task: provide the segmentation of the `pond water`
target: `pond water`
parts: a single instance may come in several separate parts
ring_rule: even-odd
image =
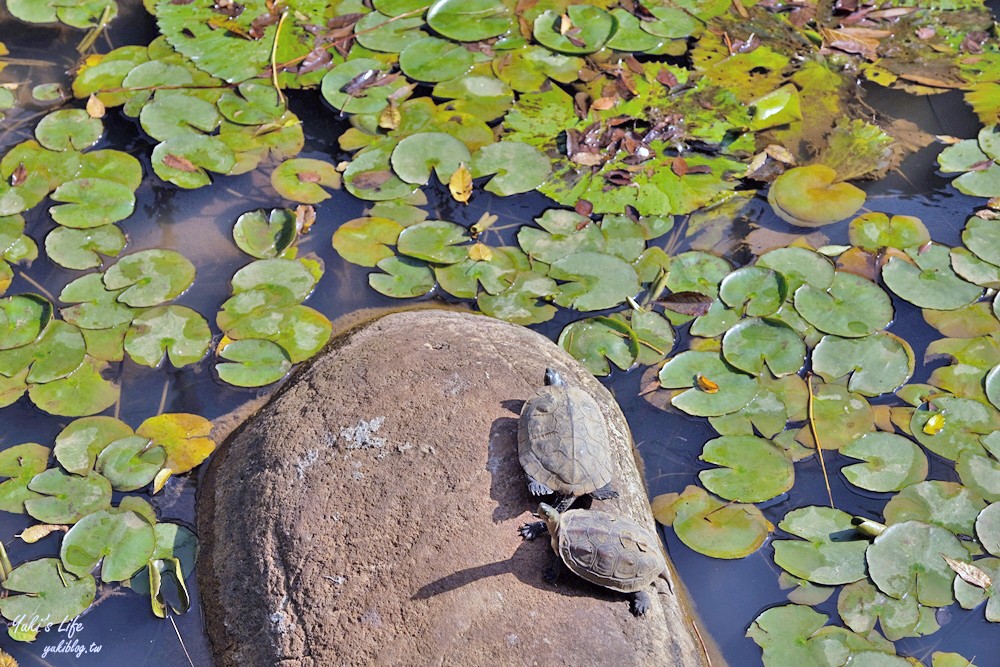
[[[242,212],[281,205],[260,171],[219,179],[210,187],[187,192],[148,177],[136,193],[136,213],[123,224],[129,240],[127,252],[164,247],[178,249],[198,267],[197,287],[175,301],[204,313],[210,319],[229,295],[229,278],[249,260],[231,241],[232,224]],[[98,602],[72,627],[51,629],[31,645],[0,640],[0,645],[23,665],[209,665],[211,661],[194,577],[188,583],[193,598],[190,612],[166,621],[152,617],[147,598],[112,586],[98,591]],[[760,649],[744,635],[750,622],[766,608],[787,602],[769,544],[747,558],[731,561],[708,558],[690,550],[670,528],[660,532],[709,632],[731,665],[759,665]],[[639,396],[641,369],[630,372],[615,371],[604,380],[623,408],[644,461],[651,496],[685,489],[707,465],[697,460],[704,443],[717,435],[705,420],[655,408]],[[192,412],[213,420],[274,389],[244,390],[221,384],[214,376],[210,358],[191,367],[155,371],[128,361],[121,364],[122,399],[113,413],[131,426],[161,412]],[[868,208],[916,216],[925,221],[935,241],[956,245],[966,219],[981,201],[957,193],[935,171],[936,144],[908,157],[901,172],[868,186]],[[325,262],[326,274],[306,304],[332,319],[364,308],[399,306],[399,302],[372,291],[366,282],[369,270],[343,261],[331,248],[330,237],[337,224],[361,216],[366,204],[342,192],[317,207],[317,224],[299,243],[300,254],[316,253]],[[0,38],[17,57],[39,59],[52,65],[10,66],[1,75],[4,81],[66,81],[62,72],[73,64],[76,32],[28,26],[0,17]],[[999,630],[984,620],[981,610],[966,612],[954,605],[937,611],[941,630],[925,638],[896,641],[899,652],[926,660],[934,650],[957,651],[983,665],[992,665]],[[879,90],[868,96],[868,103],[914,121],[930,134],[973,136],[980,125],[957,93],[921,98]],[[501,199],[479,192],[468,207],[455,202],[443,187],[429,192],[431,217],[471,225],[487,212],[501,216],[495,232],[510,241],[517,226],[527,224],[553,203],[537,194]],[[290,107],[304,122],[308,142],[301,156],[344,160],[335,140],[348,125],[314,95],[291,93]],[[70,420],[46,415],[24,399],[0,411],[0,448],[24,442],[51,443]],[[812,459],[796,464],[797,480],[793,491],[766,504],[764,514],[775,524],[793,507],[827,504],[819,463]],[[722,242],[709,244],[739,265],[753,258],[742,238],[753,226],[790,234],[799,231],[777,218],[760,197]],[[889,494],[859,493],[839,472],[844,457],[828,460],[833,495],[841,510],[878,519]],[[896,317],[890,329],[913,344],[918,364],[912,381],[924,381],[936,365],[923,365],[922,345],[934,335],[917,309],[895,298]],[[146,175],[152,174],[148,156],[155,142],[143,138],[137,123],[115,112],[106,122],[109,131],[101,146],[128,152],[141,160]],[[174,479],[163,494],[149,498],[161,517],[194,526],[194,477]],[[76,274],[41,259],[15,277],[8,294],[43,290],[54,296]],[[3,513],[0,517],[0,534],[14,564],[59,553],[51,539],[29,546],[12,537],[32,522],[25,517]],[[147,43],[155,31],[152,19],[135,5],[115,21],[106,38],[115,46]],[[0,154],[28,135],[44,107],[27,105],[0,124]],[[27,232],[38,241],[55,226],[39,206],[27,214]],[[533,327],[553,339],[580,314],[562,309],[552,321]],[[678,251],[704,243],[705,235],[687,238],[681,223],[669,237]],[[847,221],[821,229],[831,244],[847,243]],[[929,479],[957,479],[954,469],[932,458]],[[836,616],[835,595],[816,609]]]

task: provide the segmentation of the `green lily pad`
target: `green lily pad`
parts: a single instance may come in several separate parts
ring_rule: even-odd
[[[774,375],[779,377],[798,372],[805,360],[806,348],[801,338],[788,325],[769,319],[750,318],[741,320],[726,332],[722,341],[722,353],[728,363],[738,369],[758,376],[766,366]]]
[[[871,578],[881,591],[893,598],[900,599],[908,595],[914,595],[921,604],[933,607],[947,606],[953,602],[952,584],[956,575],[942,556],[965,562],[970,556],[956,537],[949,531],[943,528],[914,521],[908,521],[890,526],[877,537],[869,548],[866,557]]]
[[[788,295],[793,294],[802,284],[808,284],[820,290],[825,290],[830,287],[835,275],[833,263],[827,258],[813,250],[797,247],[787,247],[772,250],[762,255],[756,262],[756,266],[770,269],[780,274],[784,279]]]
[[[95,416],[75,420],[62,430],[55,440],[54,454],[60,465],[68,471],[77,475],[85,475],[92,469],[99,453],[111,442],[134,435],[133,430],[123,422],[113,417]]]
[[[920,443],[934,453],[951,460],[956,460],[963,451],[968,450],[975,453],[984,453],[979,437],[1000,428],[1000,416],[995,409],[974,400],[956,397],[941,397],[933,400],[934,410],[915,410],[910,421],[910,430]],[[928,424],[932,418],[941,421],[940,428],[936,428],[934,423]]]
[[[986,551],[995,556],[1000,555],[1000,503],[993,503],[981,511],[975,523],[975,534]]]
[[[792,462],[781,448],[763,437],[733,435],[716,438],[707,442],[699,459],[723,467],[702,471],[699,475],[699,479],[709,491],[725,499],[741,502],[755,503],[769,500],[788,491],[794,483],[794,472]]]
[[[517,141],[502,141],[481,147],[472,157],[471,170],[473,178],[497,174],[484,185],[485,190],[499,196],[508,196],[532,191],[546,181],[551,171],[551,164],[549,159],[533,146]]]
[[[1000,267],[984,261],[964,247],[952,248],[950,253],[952,270],[961,278],[978,286],[993,289],[1000,288]]]
[[[170,138],[154,147],[151,158],[153,170],[162,179],[185,189],[195,189],[212,183],[207,171],[224,174],[229,173],[236,164],[236,157],[232,149],[221,139],[215,136],[195,134],[182,134]]]
[[[946,147],[938,154],[937,160],[942,173],[954,173],[967,171],[976,165],[992,159],[980,150],[979,142],[974,139],[966,139]]]
[[[96,592],[96,582],[89,572],[77,577],[65,571],[60,560],[56,558],[44,558],[21,564],[10,572],[2,585],[6,590],[23,595],[11,595],[0,600],[0,614],[9,619],[73,619],[87,609],[94,600]]]
[[[922,608],[914,597],[908,596],[898,600],[885,595],[866,579],[847,584],[842,590],[838,598],[838,610],[843,621],[851,630],[863,634],[871,633],[877,621],[888,639],[894,641],[907,637],[920,636],[921,612]]]
[[[28,485],[28,489],[45,497],[27,499],[24,504],[27,513],[42,523],[57,524],[75,523],[87,515],[110,506],[112,489],[108,480],[95,472],[91,471],[84,477],[68,474],[57,468],[53,468],[36,475]]]
[[[398,178],[391,169],[389,164],[390,154],[394,144],[390,144],[383,146],[375,145],[356,154],[343,174],[345,188],[353,195],[363,200],[380,201],[404,198],[412,194],[417,187]]]
[[[68,376],[83,363],[85,355],[85,342],[78,328],[66,322],[53,320],[46,328],[38,339],[32,344],[13,349],[0,351],[0,374],[10,377],[30,366],[30,371],[25,379],[30,383],[42,384]]]
[[[441,183],[448,183],[452,175],[460,166],[469,164],[472,158],[465,144],[448,134],[440,132],[423,132],[403,138],[393,150],[391,156],[392,167],[398,177],[406,182],[416,184],[425,184],[429,181],[432,168]]]
[[[153,100],[142,107],[139,117],[142,128],[151,136],[159,141],[164,141],[175,136],[187,134],[211,134],[219,125],[222,119],[215,104],[183,91],[164,90],[156,93]]]
[[[514,94],[509,85],[500,79],[490,75],[483,75],[484,68],[475,68],[466,75],[436,84],[431,92],[433,96],[450,100],[445,107],[461,112],[471,114],[487,122],[502,118],[514,103]]]
[[[687,351],[672,357],[661,369],[659,375],[661,386],[668,389],[690,388],[672,398],[671,403],[680,410],[696,416],[716,416],[735,412],[747,406],[757,393],[758,385],[756,378],[736,371],[726,364],[716,352]],[[717,387],[713,392],[712,385]]]
[[[639,353],[639,341],[635,331],[619,320],[606,317],[598,317],[576,321],[564,328],[560,334],[558,344],[584,365],[596,376],[607,376],[611,371],[609,360],[622,370],[628,369],[636,360]]]
[[[763,612],[752,622],[746,634],[763,649],[763,665],[776,666],[802,664],[812,664],[815,659],[809,639],[825,625],[829,617],[803,605],[790,604],[771,608]]]
[[[271,81],[255,80],[249,80],[241,83],[236,90],[225,90],[218,100],[217,107],[222,116],[234,123],[250,126],[257,126],[278,120],[286,110],[286,104],[278,98],[278,94]]]
[[[751,130],[758,131],[802,120],[802,115],[798,88],[794,84],[788,83],[762,96],[751,102],[750,107],[752,118],[750,125]]]
[[[985,616],[987,621],[994,622],[1000,622],[1000,597],[994,584],[985,589],[967,582],[957,576],[954,582],[955,598],[963,609],[973,609],[986,600]],[[971,565],[983,573],[993,582],[1000,580],[1000,558],[985,558],[974,561]],[[968,661],[961,662],[956,661],[957,665],[972,664]]]
[[[34,384],[29,387],[28,394],[33,403],[40,409],[53,415],[78,417],[95,414],[111,406],[117,401],[120,391],[119,387],[101,376],[101,372],[106,369],[107,364],[86,357],[84,361],[76,370],[64,377],[44,384]]]
[[[1000,461],[997,460],[995,450],[992,457],[970,448],[959,452],[955,466],[956,471],[962,483],[967,487],[989,502],[995,502],[1000,501]]]
[[[883,515],[888,525],[914,520],[943,527],[957,535],[972,535],[974,523],[981,510],[986,506],[986,502],[975,492],[955,482],[928,480],[906,487],[892,497],[883,509]]]
[[[280,288],[286,290],[295,302],[301,302],[311,293],[319,279],[301,259],[274,258],[254,261],[235,272],[231,282],[234,296],[251,290]]]
[[[432,29],[444,36],[462,42],[474,42],[501,35],[515,28],[513,13],[509,7],[499,0],[438,0],[429,7],[425,19]]]
[[[22,514],[25,513],[24,501],[41,497],[41,495],[28,489],[28,485],[34,477],[46,469],[51,451],[49,448],[35,443],[25,443],[10,447],[0,452],[0,476],[9,478],[0,484],[0,511]]]
[[[467,247],[469,256],[457,263],[444,266],[435,266],[433,270],[437,281],[441,289],[458,298],[475,299],[479,293],[480,285],[490,294],[499,294],[508,288],[517,271],[516,261],[512,256],[520,253],[512,248],[492,248],[478,243]]]
[[[571,5],[565,10],[571,26],[563,30],[562,15],[552,10],[545,11],[536,18],[533,25],[533,36],[539,43],[555,52],[574,55],[592,53],[599,50],[610,38],[614,31],[615,23],[613,16],[599,7],[588,5]]]
[[[146,564],[152,554],[155,543],[153,526],[140,515],[130,511],[101,510],[83,518],[64,536],[60,551],[60,557],[67,570],[79,576],[87,575],[100,561],[102,580],[106,582],[124,581],[130,578]]]
[[[915,246],[921,246],[930,241],[930,234],[920,219],[912,216],[898,215],[890,217],[884,213],[870,212],[862,215],[851,221],[848,230],[850,243],[869,252],[876,252],[888,247],[902,250]]]
[[[397,298],[406,298],[422,296],[431,291],[435,284],[434,272],[423,261],[408,257],[390,257],[379,261],[376,265],[383,273],[373,273],[369,275],[369,285],[374,289],[384,295]]]
[[[177,251],[162,249],[151,249],[137,252],[122,258],[105,272],[103,282],[109,290],[124,289],[118,296],[117,300],[130,306],[137,307],[155,306],[183,294],[195,279],[195,266]]]
[[[170,362],[175,367],[179,368],[196,362],[203,358],[211,342],[212,334],[205,319],[198,312],[186,307],[172,305],[149,308],[133,320],[124,340],[124,347],[133,361],[154,368],[159,367],[165,354],[169,355]]]
[[[864,397],[836,384],[822,384],[814,387],[813,420],[820,435],[820,444],[823,450],[836,450],[874,430],[874,414],[870,405]],[[811,430],[806,426],[798,433],[797,440],[808,447],[815,447]]]
[[[330,194],[323,188],[339,189],[341,185],[341,176],[334,165],[321,160],[302,158],[293,158],[283,162],[274,169],[271,176],[272,185],[279,195],[287,199],[307,204],[316,204],[330,198]]]
[[[574,82],[578,77],[578,72],[583,66],[583,61],[578,57],[559,54],[537,45],[529,45],[506,52],[500,57],[493,60],[492,67],[495,74],[502,80],[506,82],[517,92],[537,92],[548,79],[564,83]]]
[[[951,183],[958,191],[970,196],[985,197],[993,197],[1000,194],[1000,165],[993,163],[984,169],[965,172]]]
[[[794,305],[799,314],[808,322],[823,332],[849,338],[865,336],[888,326],[893,317],[893,309],[890,297],[875,284],[857,275],[838,271],[828,289],[819,289],[807,284],[797,289],[794,295]]]
[[[829,383],[849,374],[848,390],[868,396],[875,396],[892,391],[906,382],[913,374],[915,363],[913,351],[905,340],[887,332],[879,332],[860,338],[843,338],[836,336],[825,336],[814,349],[812,357],[813,370]]]
[[[972,661],[957,653],[948,653],[939,651],[935,651],[932,655],[932,667],[977,667]]]
[[[424,27],[425,22],[421,16],[402,17],[392,21],[390,16],[378,11],[367,14],[357,22],[355,29],[356,41],[362,46],[373,51],[392,53],[398,53],[408,45],[427,36],[427,33],[420,29]]]
[[[47,326],[52,315],[52,306],[48,301],[39,296],[30,294],[23,294],[0,299],[0,350],[6,350],[26,345],[34,341]]]
[[[642,29],[642,22],[634,15],[623,8],[619,7],[611,10],[611,14],[615,19],[617,26],[610,40],[606,43],[606,47],[614,50],[634,53],[649,52],[655,51],[664,44],[664,39],[651,34]]]
[[[959,309],[948,311],[925,309],[923,313],[924,320],[946,337],[957,338],[976,338],[1000,331],[1000,323],[992,311],[991,304],[987,302],[976,302]]]
[[[441,220],[428,220],[408,227],[402,230],[398,237],[396,245],[399,253],[421,260],[443,264],[453,264],[467,258],[468,248],[463,245],[469,240],[468,230],[461,225]]]
[[[516,324],[526,325],[544,322],[553,318],[557,309],[550,304],[543,302],[558,291],[555,281],[548,277],[534,272],[524,271],[518,273],[509,288],[497,294],[480,293],[477,298],[477,304],[480,311],[488,315]]]
[[[877,432],[866,434],[840,449],[841,454],[849,457],[866,461],[866,463],[850,465],[843,468],[842,472],[850,483],[861,488],[878,492],[898,491],[906,487],[924,480],[928,470],[927,459],[920,447],[905,437],[892,433]]]
[[[600,310],[610,308],[623,302],[629,297],[635,296],[639,289],[638,276],[631,265],[617,257],[597,252],[578,252],[557,260],[550,266],[548,274],[553,279],[567,281],[559,286],[559,291],[555,296],[554,301],[561,306],[583,311]]]
[[[731,265],[725,259],[700,251],[688,251],[672,258],[667,283],[667,288],[674,293],[691,291],[700,293],[715,298],[718,294],[719,284],[732,270]]]
[[[906,251],[916,265],[893,256],[882,270],[882,277],[889,289],[902,298],[919,307],[943,310],[953,310],[967,305],[977,300],[982,294],[982,288],[967,282],[955,274],[951,267],[949,248],[944,246],[934,244],[917,248],[910,248]]]
[[[853,215],[865,203],[866,195],[863,191],[846,182],[837,182],[838,176],[834,170],[824,165],[816,164],[787,170],[772,183],[768,193],[768,200],[777,215],[791,224],[803,227],[817,227],[833,223]]]
[[[426,37],[405,47],[399,54],[399,67],[410,79],[423,82],[438,82],[456,78],[468,72],[474,61],[474,55],[461,45],[454,42],[433,37]]]
[[[832,508],[809,506],[790,511],[779,524],[779,528],[804,540],[777,540],[773,542],[775,564],[793,575],[819,584],[836,585],[854,582],[865,577],[865,552],[868,547],[867,539],[847,539],[855,534],[851,515]]]
[[[404,227],[392,219],[380,217],[363,217],[345,222],[334,232],[332,241],[334,249],[347,261],[363,266],[374,267],[378,262],[396,254],[388,246],[395,245]]]
[[[39,143],[50,150],[61,151],[77,150],[81,151],[94,145],[100,138],[104,131],[103,124],[99,119],[91,118],[84,109],[62,109],[50,113],[41,119],[35,129],[35,135]]]
[[[550,209],[534,220],[543,230],[525,225],[518,230],[517,237],[519,245],[532,258],[545,263],[550,264],[568,255],[585,251],[599,251],[604,249],[605,239],[598,225],[590,224],[590,219],[573,211],[562,209]]]
[[[124,337],[128,328],[128,323],[105,329],[99,329],[95,330],[81,329],[87,348],[87,355],[102,361],[122,361],[124,357]]]
[[[674,331],[669,322],[661,315],[655,312],[646,310],[633,310],[631,314],[631,326],[638,339],[639,345],[639,353],[636,361],[642,365],[653,365],[664,359],[672,351],[675,340]]]
[[[406,82],[400,78],[386,78],[389,66],[376,60],[367,58],[356,58],[339,65],[328,72],[322,80],[321,91],[323,98],[334,107],[343,112],[353,114],[377,114],[388,106],[388,98],[399,90]]]
[[[59,186],[52,194],[52,200],[66,203],[50,208],[50,214],[56,222],[66,227],[84,229],[98,227],[122,220],[130,216],[134,210],[135,200],[133,191],[126,186],[110,180],[97,178],[82,178],[66,182]]]
[[[755,431],[768,438],[773,438],[784,430],[787,421],[795,421],[803,417],[807,399],[805,382],[797,375],[790,375],[779,378],[771,378],[769,374],[763,374],[759,377],[760,389],[754,399],[744,408],[738,412],[709,418],[709,422],[716,431],[722,435],[753,435]],[[787,443],[781,443],[795,460],[811,455],[810,451],[798,446],[798,453],[788,447]]]
[[[166,461],[166,454],[162,447],[153,446],[149,439],[141,436],[128,436],[111,443],[101,451],[96,461],[96,471],[106,477],[111,483],[115,491],[133,491],[148,485]]]
[[[26,369],[21,372],[11,377],[0,375],[0,407],[6,407],[14,403],[27,392],[28,386],[26,382],[26,377],[29,370]]]
[[[264,209],[250,211],[239,216],[233,230],[233,237],[238,247],[246,253],[258,259],[268,259],[280,256],[293,244],[297,236],[296,219],[294,210],[275,208],[266,215]]]
[[[102,264],[102,256],[111,257],[117,256],[126,244],[126,237],[119,228],[114,225],[109,224],[87,229],[74,229],[66,227],[56,227],[45,237],[45,251],[50,260],[66,268],[80,270],[98,267]]]
[[[125,186],[134,192],[141,185],[143,178],[143,170],[139,160],[127,153],[115,150],[95,150],[79,156],[80,160],[80,168],[76,178],[91,178],[102,179],[115,182]]]
[[[968,249],[981,259],[994,265],[1000,264],[1000,250],[996,247],[1000,240],[1000,221],[984,219],[974,215],[968,221],[962,233],[962,239]]]
[[[65,286],[59,296],[59,300],[76,305],[61,309],[60,313],[65,320],[74,324],[83,329],[106,329],[130,322],[135,313],[134,309],[116,300],[121,290],[107,290],[103,281],[103,275],[99,273],[91,273],[74,280]]]
[[[233,341],[219,351],[219,356],[231,363],[220,363],[215,366],[221,380],[235,386],[246,387],[258,387],[273,383],[287,375],[292,365],[286,352],[278,345],[267,340],[255,339]]]
[[[655,515],[658,522],[673,526],[678,538],[691,549],[713,558],[732,559],[742,558],[756,551],[764,542],[773,527],[754,505],[726,502],[712,496],[703,489],[693,485],[688,487],[680,494],[667,494],[654,499]]]

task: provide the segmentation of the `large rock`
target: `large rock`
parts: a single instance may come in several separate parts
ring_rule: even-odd
[[[225,666],[438,665],[707,665],[704,650],[674,582],[670,592],[661,580],[650,611],[642,619],[632,617],[625,597],[565,574],[555,587],[544,582],[542,572],[553,556],[547,539],[523,543],[516,530],[538,503],[529,498],[516,450],[516,420],[523,403],[541,383],[547,365],[596,396],[609,423],[619,499],[594,505],[630,516],[654,528],[626,423],[610,393],[559,348],[535,332],[481,316],[436,309],[391,314],[342,335],[319,359],[292,380],[262,410],[235,432],[209,467],[199,498],[199,531],[203,547],[197,565],[209,631],[218,663]]]

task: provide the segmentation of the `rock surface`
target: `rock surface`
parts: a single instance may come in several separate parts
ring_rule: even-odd
[[[199,493],[199,581],[217,663],[224,666],[435,665],[641,665],[700,666],[709,664],[683,600],[660,582],[650,613],[638,620],[630,615],[626,597],[565,574],[555,587],[544,582],[542,572],[553,556],[547,539],[523,543],[516,530],[538,504],[529,498],[516,450],[517,417],[524,402],[541,383],[547,365],[596,396],[610,425],[619,499],[594,503],[595,508],[624,513],[653,527],[624,417],[606,389],[558,347],[532,331],[481,316],[438,310],[393,313],[346,333],[232,436],[210,466]]]

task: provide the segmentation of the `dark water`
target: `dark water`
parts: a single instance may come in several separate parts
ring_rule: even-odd
[[[229,278],[251,259],[234,246],[230,231],[239,213],[283,205],[271,192],[266,173],[219,179],[212,187],[182,192],[152,176],[148,156],[153,144],[142,138],[137,122],[113,111],[106,120],[109,131],[99,147],[126,150],[142,160],[147,178],[137,193],[136,213],[121,225],[130,239],[125,253],[156,247],[177,248],[199,268],[195,287],[176,302],[200,310],[210,321],[229,294]],[[112,587],[72,630],[54,628],[29,646],[0,639],[0,645],[23,665],[178,666],[211,664],[194,577],[189,582],[193,600],[191,611],[168,622],[152,616],[147,598]],[[663,537],[709,631],[732,666],[760,664],[759,648],[743,636],[750,621],[766,608],[786,602],[768,544],[745,560],[714,560],[690,551],[668,528]],[[716,435],[705,420],[657,410],[637,396],[641,371],[616,372],[605,381],[621,403],[645,462],[651,495],[683,490],[705,466],[697,460],[704,442]],[[118,416],[132,426],[161,411],[192,412],[214,420],[267,390],[240,390],[216,382],[208,359],[182,370],[152,370],[127,361],[121,365],[122,399]],[[907,158],[903,171],[869,187],[869,209],[919,216],[929,227],[935,240],[952,246],[979,201],[956,193],[933,171],[938,144]],[[317,225],[299,244],[301,254],[314,253],[325,260],[326,274],[306,304],[333,318],[364,308],[400,305],[367,287],[367,269],[344,263],[332,250],[329,239],[338,224],[361,215],[365,204],[340,192],[317,208]],[[10,67],[0,74],[0,81],[68,82],[79,32],[25,26],[0,18],[0,37],[16,57],[48,60],[53,67]],[[999,630],[983,621],[981,608],[968,613],[953,606],[938,614],[942,629],[928,638],[896,642],[901,653],[926,659],[933,650],[959,651],[982,666],[992,665]],[[979,125],[957,94],[920,98],[877,89],[867,101],[914,121],[929,133],[972,137]],[[550,203],[538,194],[503,201],[479,190],[469,206],[458,205],[443,191],[429,192],[431,217],[472,224],[486,211],[500,216],[497,233],[510,240],[515,227],[540,214]],[[336,138],[347,125],[311,94],[291,94],[292,109],[302,118],[308,141],[304,156],[340,161]],[[0,412],[0,448],[31,441],[49,445],[70,420],[44,415],[24,399]],[[817,461],[798,462],[793,492],[763,510],[774,524],[792,508],[827,502]],[[151,499],[161,519],[194,525],[194,479],[174,479],[163,493]],[[837,471],[843,463],[830,456],[831,483],[839,509],[877,518],[890,494],[856,493]],[[56,540],[29,545],[11,537],[31,523],[19,515],[0,515],[0,534],[14,564],[57,553]],[[890,329],[912,343],[919,362],[914,381],[923,381],[932,369],[919,364],[930,331],[916,308],[896,302],[896,319]],[[102,51],[129,43],[146,44],[154,33],[150,17],[134,7],[97,46]],[[0,153],[25,138],[46,107],[28,104],[0,124]],[[78,274],[38,260],[26,274],[53,295]],[[795,231],[772,215],[765,201],[758,199],[747,215],[760,226],[784,232]],[[53,226],[41,205],[26,215],[29,234],[39,243]],[[535,328],[554,339],[578,313],[560,312],[553,321]],[[832,243],[846,243],[846,222],[822,229]],[[956,479],[953,470],[932,456],[931,478]],[[7,294],[38,290],[19,275]],[[818,608],[836,619],[836,595]],[[737,239],[729,254],[745,259]],[[85,649],[80,655],[58,650]]]

